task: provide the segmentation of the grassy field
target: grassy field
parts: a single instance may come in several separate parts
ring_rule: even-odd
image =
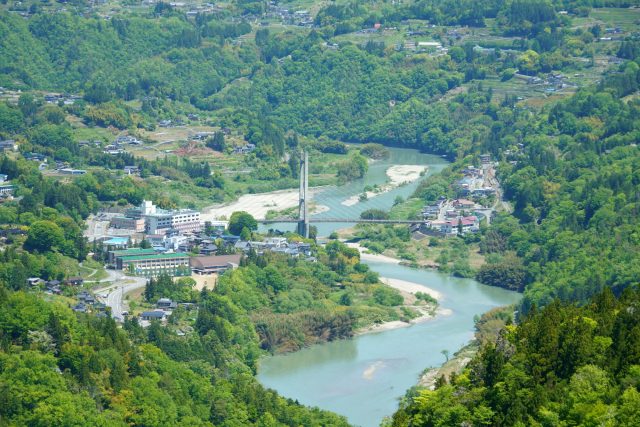
[[[589,16],[591,18],[598,21],[603,24],[608,28],[615,27],[619,27],[626,31],[637,31],[640,24],[640,9],[636,8],[594,8],[591,12]]]
[[[108,275],[104,268],[102,264],[90,258],[83,262],[83,266],[79,266],[79,275],[89,282],[96,282],[104,279],[108,277]]]
[[[399,43],[402,43],[410,38],[405,36],[405,32],[400,29],[396,30],[385,30],[381,32],[367,33],[354,32],[337,36],[332,39],[334,43],[349,42],[360,45],[366,43],[369,41],[378,42],[384,42],[387,47],[392,47]],[[427,36],[420,37],[420,41],[433,41],[433,39]]]
[[[190,136],[199,132],[213,132],[220,129],[208,126],[185,125],[183,126],[170,127],[164,128],[165,127],[159,128],[153,131],[143,131],[142,136],[151,140],[163,143],[177,141],[186,141]]]
[[[68,115],[65,120],[71,124],[73,135],[76,141],[81,141],[85,140],[90,141],[97,141],[110,142],[115,138],[115,134],[110,130],[106,128],[96,127],[87,127],[78,116]]]

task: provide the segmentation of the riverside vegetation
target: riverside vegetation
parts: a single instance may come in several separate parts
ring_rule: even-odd
[[[382,286],[348,249],[335,242],[320,250],[317,264],[251,257],[245,266],[223,277],[216,291],[186,292],[200,306],[192,333],[184,337],[155,324],[145,331],[132,321],[119,330],[113,320],[71,313],[63,296],[50,301],[26,289],[27,277],[60,278],[83,271],[82,262],[91,248],[82,236],[85,218],[104,204],[136,204],[149,197],[161,207],[175,207],[203,200],[224,201],[244,192],[296,187],[296,150],[303,146],[323,161],[311,171],[316,184],[359,178],[367,170],[363,155],[378,156],[380,149],[350,150],[339,140],[407,146],[446,155],[455,160],[450,169],[423,182],[412,199],[394,206],[390,216],[410,216],[423,204],[450,193],[457,171],[485,151],[500,161],[498,176],[515,211],[499,215],[478,237],[448,245],[447,268],[492,284],[525,291],[518,326],[508,325],[495,343],[488,342],[464,374],[439,382],[438,390],[412,393],[391,421],[394,425],[524,425],[629,424],[638,418],[638,294],[639,270],[638,207],[640,44],[631,30],[620,41],[599,43],[605,26],[591,19],[593,2],[578,0],[540,0],[452,2],[432,0],[394,6],[384,2],[338,2],[319,8],[313,29],[255,28],[235,16],[264,11],[263,2],[233,1],[221,14],[190,17],[166,4],[101,19],[97,14],[56,13],[50,3],[29,7],[26,19],[1,7],[0,16],[0,139],[16,139],[20,149],[2,156],[0,170],[16,187],[17,200],[0,205],[0,224],[7,233],[0,256],[0,361],[0,418],[14,424],[45,425],[347,425],[344,418],[281,398],[255,382],[256,360],[264,350],[287,351],[321,340],[348,337],[358,326],[412,315],[401,307],[401,296]],[[202,143],[205,156],[103,154],[113,135],[124,132],[144,138],[144,149],[159,152],[148,136],[161,120],[180,120],[231,133]],[[437,26],[424,31],[450,45],[446,55],[405,54],[384,41],[354,42],[352,31],[378,23],[406,28],[414,21]],[[514,73],[534,77],[558,71],[579,76],[575,93],[517,99],[517,90],[530,92]],[[80,177],[62,178],[23,157],[33,152],[90,172]],[[373,243],[390,242],[409,256],[407,231],[383,226],[366,236]],[[477,50],[473,38],[460,42],[446,34],[456,24],[492,33]],[[43,104],[43,90],[80,94],[76,103]],[[254,152],[234,160],[229,151],[248,142],[257,145]],[[472,267],[463,254],[481,251],[486,265]],[[141,177],[121,176],[124,165],[138,165]],[[610,55],[623,61],[606,69],[595,66]],[[604,0],[598,6],[629,7],[625,0]],[[84,2],[72,2],[69,9],[84,13]],[[97,140],[98,146],[77,143],[83,139]]]

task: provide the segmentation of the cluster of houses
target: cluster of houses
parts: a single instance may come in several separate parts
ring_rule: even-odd
[[[288,25],[295,25],[309,28],[313,27],[314,23],[313,17],[309,11],[305,10],[292,11],[285,7],[278,5],[278,2],[274,1],[270,1],[267,9],[263,16],[263,18],[280,20],[279,21]]]
[[[413,52],[418,53],[428,53],[438,55],[442,55],[447,53],[448,49],[442,46],[441,42],[433,41],[424,41],[408,40],[401,44],[396,45],[396,50],[401,51],[401,50]]]
[[[78,142],[78,146],[83,147],[91,147],[91,146],[95,147],[99,147],[101,146],[101,142],[96,140],[79,140]]]
[[[120,135],[110,144],[104,147],[103,152],[105,154],[113,155],[117,155],[121,154],[125,152],[124,145],[141,145],[144,143],[132,135]]]
[[[82,99],[82,97],[78,95],[67,94],[55,93],[48,93],[44,95],[44,99],[46,103],[53,104],[73,105],[76,102]]]
[[[475,197],[487,197],[496,194],[496,189],[488,184],[485,175],[485,168],[477,168],[473,166],[468,166],[462,170],[463,177],[456,182],[455,184],[459,196],[466,197],[472,196]]]
[[[128,135],[120,135],[114,140],[113,144],[115,144],[121,146],[126,144],[127,145],[141,145],[144,143],[138,139],[134,136]]]
[[[534,76],[529,76],[518,73],[515,74],[514,77],[526,80],[528,85],[542,86],[546,92],[553,92],[567,88],[577,87],[576,84],[568,80],[568,77],[560,73],[554,72],[542,77]]]
[[[441,210],[444,208],[446,201],[447,203],[447,198],[443,196],[440,196],[437,201],[431,204],[424,206],[422,210],[422,215],[424,220],[428,220],[437,219],[440,215]]]
[[[158,122],[158,126],[161,127],[165,128],[169,128],[183,125],[184,124],[182,120],[177,118],[176,118],[172,120],[168,119],[161,120]]]
[[[47,293],[54,294],[58,295],[62,293],[62,287],[65,286],[72,287],[76,287],[81,286],[84,282],[84,278],[76,276],[72,276],[62,281],[55,279],[50,280],[46,280],[36,277],[27,278],[26,282],[28,286],[33,287],[43,287]]]
[[[422,212],[424,223],[421,227],[424,232],[441,235],[456,235],[479,231],[480,217],[485,217],[489,220],[493,211],[493,208],[484,208],[475,202],[498,193],[498,182],[495,178],[494,165],[489,154],[484,154],[479,156],[481,167],[470,165],[461,170],[463,176],[453,184],[459,198],[450,200],[443,196],[439,197],[434,203],[424,206]]]
[[[251,143],[248,143],[242,146],[237,146],[233,148],[233,154],[246,154],[250,153],[256,149],[256,145]]]
[[[189,139],[195,141],[205,141],[214,136],[216,132],[198,132],[192,135],[189,135]]]
[[[73,311],[80,313],[93,313],[100,317],[107,317],[108,315],[106,310],[107,306],[103,303],[97,300],[94,295],[87,291],[83,290],[76,296],[78,301],[75,305],[71,307]]]
[[[24,153],[23,156],[25,159],[38,162],[46,162],[46,155],[40,153],[30,152],[28,153]]]
[[[113,155],[117,155],[121,154],[125,152],[125,150],[122,143],[116,139],[110,144],[104,147],[103,152],[105,154]]]
[[[194,18],[198,15],[219,13],[224,11],[224,8],[220,7],[220,6],[209,3],[205,3],[200,5],[188,5],[184,3],[178,3],[182,6],[175,6],[179,8],[182,7],[187,7],[189,10],[186,11],[186,16]]]
[[[478,217],[474,215],[468,216],[459,216],[450,219],[429,221],[425,222],[425,226],[429,231],[438,233],[445,236],[472,233],[478,232],[480,230]]]
[[[156,309],[142,312],[139,317],[141,326],[145,327],[148,326],[148,322],[154,321],[158,321],[164,323],[172,313],[178,306],[178,303],[167,298],[160,298],[156,303]]]
[[[164,240],[159,236],[146,236],[147,240],[153,245],[147,248],[112,249],[108,251],[108,264],[114,268],[131,272],[137,275],[148,277],[154,277],[164,273],[173,276],[181,276],[195,274],[205,275],[210,274],[221,274],[230,269],[236,268],[240,263],[243,256],[253,252],[259,255],[269,252],[278,253],[296,258],[300,257],[312,262],[315,260],[309,243],[291,241],[283,237],[274,237],[268,238],[263,241],[244,241],[237,236],[221,234],[209,237],[201,233],[197,235],[179,236],[185,238],[178,240]],[[124,238],[112,238],[102,243],[123,243]],[[199,255],[192,254],[199,249]]]
[[[16,141],[11,139],[7,139],[9,140],[1,140],[0,143],[0,152],[15,151],[19,150],[18,149],[18,145]]]
[[[23,156],[25,159],[37,162],[39,163],[38,168],[38,170],[42,171],[46,170],[48,165],[46,156],[44,154],[31,152],[32,153],[24,153]]]
[[[244,241],[238,239],[234,245],[235,250],[247,253],[254,251],[259,255],[263,254],[265,252],[271,252],[284,254],[293,257],[303,257],[307,260],[312,261],[316,260],[312,256],[311,246],[309,243],[290,241],[284,237],[270,237],[262,241]]]
[[[443,236],[472,233],[479,231],[480,223],[478,216],[472,214],[477,207],[474,201],[463,199],[457,199],[450,201],[441,196],[436,203],[424,207],[422,213],[423,213],[424,223],[422,229],[428,233],[432,234],[445,235]]]
[[[605,35],[602,35],[604,36],[598,38],[598,41],[602,42],[606,42],[618,40],[622,40],[623,39],[624,31],[619,27],[613,27],[609,28],[605,28]]]
[[[164,324],[178,306],[181,306],[189,310],[197,307],[192,303],[179,303],[168,298],[161,298],[155,303],[155,309],[142,312],[139,316],[139,323],[142,327],[146,327],[150,325],[150,322],[155,321],[160,322]],[[183,331],[177,331],[178,335],[184,335]]]

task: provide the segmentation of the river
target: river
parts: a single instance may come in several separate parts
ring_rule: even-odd
[[[313,198],[313,202],[329,209],[325,211],[311,216],[314,218],[359,218],[361,212],[373,208],[389,210],[397,196],[405,198],[411,196],[419,184],[420,180],[397,187],[392,190],[351,206],[341,204],[354,195],[361,194],[365,186],[381,185],[387,182],[386,170],[391,166],[398,165],[424,165],[428,167],[425,177],[438,173],[448,165],[447,161],[439,156],[422,153],[416,150],[396,148],[388,148],[390,154],[388,158],[371,162],[364,178],[355,180],[340,186],[330,186],[319,191]],[[335,230],[352,226],[350,223],[311,223],[318,228],[318,236],[325,237]],[[269,229],[289,230],[294,231],[297,225],[289,223],[277,223],[279,224],[260,225],[259,230],[263,232]],[[313,163],[313,157],[309,162]]]
[[[320,407],[346,416],[355,426],[370,427],[379,425],[384,417],[392,414],[397,407],[399,398],[416,383],[420,374],[425,368],[440,365],[445,361],[441,350],[448,350],[452,355],[473,337],[473,318],[493,308],[518,302],[520,294],[483,285],[473,280],[455,278],[433,271],[413,269],[393,264],[372,261],[366,263],[382,276],[423,284],[441,293],[440,307],[452,311],[447,315],[441,315],[427,322],[404,328],[357,336],[353,339],[321,344],[289,354],[267,357],[261,361],[258,378],[265,386],[275,389],[283,396],[298,400],[302,404]],[[389,159],[372,163],[365,179],[340,187],[327,189],[315,197],[316,202],[329,207],[330,211],[317,215],[331,217],[348,215],[352,217],[369,208],[390,207],[397,196],[408,197],[414,190],[419,182],[399,187],[391,191],[350,207],[343,206],[341,201],[361,192],[364,186],[385,183],[385,170],[392,164],[424,164],[429,166],[429,175],[441,171],[448,163],[439,157],[419,153],[413,150],[392,149]],[[319,235],[323,236],[348,224],[318,224]]]

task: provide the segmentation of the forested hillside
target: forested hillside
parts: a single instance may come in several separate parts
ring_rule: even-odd
[[[510,217],[504,217],[497,221],[485,235],[484,242],[487,252],[513,250],[522,258],[527,273],[521,286],[525,289],[524,310],[531,308],[532,304],[545,305],[557,297],[565,301],[583,302],[606,287],[611,287],[616,292],[638,283],[640,250],[638,236],[638,196],[640,189],[640,154],[636,144],[640,130],[640,106],[635,99],[628,100],[623,97],[637,90],[640,80],[638,63],[631,62],[622,66],[619,72],[604,79],[599,86],[583,90],[571,98],[556,105],[524,126],[504,130],[501,141],[522,141],[523,147],[502,158],[512,163],[505,162],[500,174],[504,182],[506,196],[513,201],[519,224]]]
[[[112,318],[78,315],[63,305],[43,301],[41,297],[20,291],[10,292],[2,287],[0,299],[0,388],[3,397],[0,407],[0,419],[7,424],[48,426],[55,425],[226,425],[315,425],[346,425],[345,420],[335,415],[306,408],[264,389],[253,377],[258,350],[255,332],[246,315],[226,297],[209,293],[201,295],[202,307],[198,319],[198,334],[188,339],[181,339],[164,331],[160,325],[151,326],[148,335],[136,324],[125,323],[124,330],[119,329]]]
[[[4,202],[0,209],[3,236],[0,257],[0,420],[2,424],[47,426],[58,425],[258,425],[347,425],[343,418],[320,410],[307,408],[263,388],[254,378],[257,360],[261,353],[258,335],[246,309],[235,304],[231,298],[219,292],[195,293],[196,302],[200,305],[195,322],[196,332],[184,338],[156,323],[145,331],[135,320],[125,322],[122,330],[111,317],[75,313],[68,306],[77,290],[66,288],[62,296],[46,295],[27,285],[27,278],[36,276],[46,280],[63,279],[86,270],[78,261],[88,264],[87,254],[90,248],[82,233],[86,216],[96,208],[96,196],[71,183],[64,184],[43,176],[28,162],[11,160],[3,156],[0,163],[1,171],[28,189],[19,202]]]
[[[435,391],[423,390],[407,398],[388,425],[397,426],[448,426],[452,425],[541,426],[597,425],[628,426],[636,425],[640,416],[640,353],[640,320],[639,316],[640,292],[628,289],[617,299],[608,288],[581,308],[554,302],[542,310],[532,310],[518,326],[507,326],[501,333],[496,343],[487,345],[462,374],[452,377],[449,385],[445,379]]]
[[[493,120],[490,137],[483,148],[501,160],[500,177],[504,184],[506,197],[513,202],[514,215],[502,214],[483,232],[479,242],[489,262],[480,269],[478,278],[486,283],[524,290],[524,298],[519,310],[519,325],[505,327],[496,343],[488,343],[461,375],[441,380],[435,391],[423,390],[410,394],[390,423],[395,426],[413,425],[430,426],[459,424],[484,425],[635,425],[639,416],[638,377],[639,350],[637,317],[640,251],[639,228],[640,152],[637,144],[640,128],[640,105],[635,96],[640,83],[638,56],[633,61],[623,64],[599,83],[536,113],[513,109],[514,115],[499,109],[498,117],[513,117],[508,121]],[[429,200],[451,182],[439,177],[424,184],[417,193]],[[634,51],[631,43],[623,45],[627,54]]]
[[[0,425],[91,425],[346,426],[344,417],[300,405],[263,388],[255,378],[258,358],[267,352],[292,351],[315,343],[351,337],[362,325],[416,317],[418,309],[404,305],[402,295],[385,286],[360,260],[359,252],[336,241],[314,248],[309,261],[251,252],[239,268],[222,276],[215,290],[198,292],[163,275],[147,289],[147,305],[162,296],[152,286],[178,289],[198,311],[179,308],[166,328],[154,323],[145,330],[133,319],[118,327],[113,319],[71,312],[72,288],[54,296],[26,286],[28,277],[60,280],[103,267],[87,255],[102,250],[82,237],[86,219],[104,206],[123,210],[149,198],[163,209],[231,200],[245,194],[297,186],[300,147],[313,152],[313,185],[339,183],[364,177],[367,149],[348,147],[345,142],[376,142],[441,154],[454,161],[449,169],[420,183],[411,201],[397,200],[390,216],[412,216],[441,196],[456,197],[453,184],[469,164],[479,165],[478,155],[487,153],[498,163],[497,172],[509,210],[500,214],[478,233],[448,243],[444,271],[524,292],[516,321],[485,347],[463,374],[440,382],[437,390],[408,395],[392,425],[634,425],[640,417],[639,294],[640,264],[640,41],[633,17],[611,28],[591,16],[593,7],[627,8],[636,2],[625,0],[454,0],[312,2],[313,15],[305,25],[272,22],[274,2],[242,0],[227,2],[213,13],[194,13],[160,2],[150,7],[127,1],[105,14],[106,6],[75,2],[2,2],[0,9],[0,141],[4,141],[0,169],[14,192],[0,206]],[[362,233],[371,248],[393,245],[408,260],[409,229],[379,225]],[[472,270],[467,259],[474,244],[482,265]],[[142,139],[134,145],[111,147],[120,136]],[[635,16],[637,9],[613,9],[599,13]],[[59,172],[70,167],[83,169],[79,177]]]
[[[455,107],[436,101],[464,83],[497,75],[509,80],[516,70],[530,76],[570,67],[578,70],[587,66],[575,58],[593,58],[593,50],[588,43],[594,39],[588,28],[568,30],[568,21],[559,18],[550,4],[533,1],[515,2],[509,5],[492,2],[455,3],[439,2],[415,2],[408,6],[366,8],[350,3],[326,7],[315,17],[319,27],[304,31],[259,29],[238,41],[237,37],[250,31],[248,23],[225,24],[207,14],[190,21],[180,12],[159,8],[147,15],[119,16],[109,21],[75,17],[61,13],[52,15],[37,14],[27,20],[5,13],[0,13],[2,86],[79,92],[93,105],[90,116],[120,128],[147,126],[153,118],[165,116],[175,108],[170,101],[178,101],[214,113],[222,125],[241,128],[252,143],[292,130],[311,137],[323,136],[347,141],[364,142],[375,141],[453,155],[470,153],[466,135],[459,135],[458,124],[467,119],[473,106]],[[427,19],[437,24],[464,24],[482,28],[484,24],[464,14],[495,19],[493,31],[513,38],[495,45],[498,49],[489,54],[481,54],[471,42],[449,47],[448,55],[407,54],[383,42],[355,43],[351,42],[327,43],[343,24],[353,31],[374,22],[391,25],[407,19]],[[121,102],[142,99],[138,114]],[[435,31],[432,36],[444,41],[446,36]],[[525,33],[512,34],[515,30],[527,27]],[[124,120],[112,118],[124,114]]]

